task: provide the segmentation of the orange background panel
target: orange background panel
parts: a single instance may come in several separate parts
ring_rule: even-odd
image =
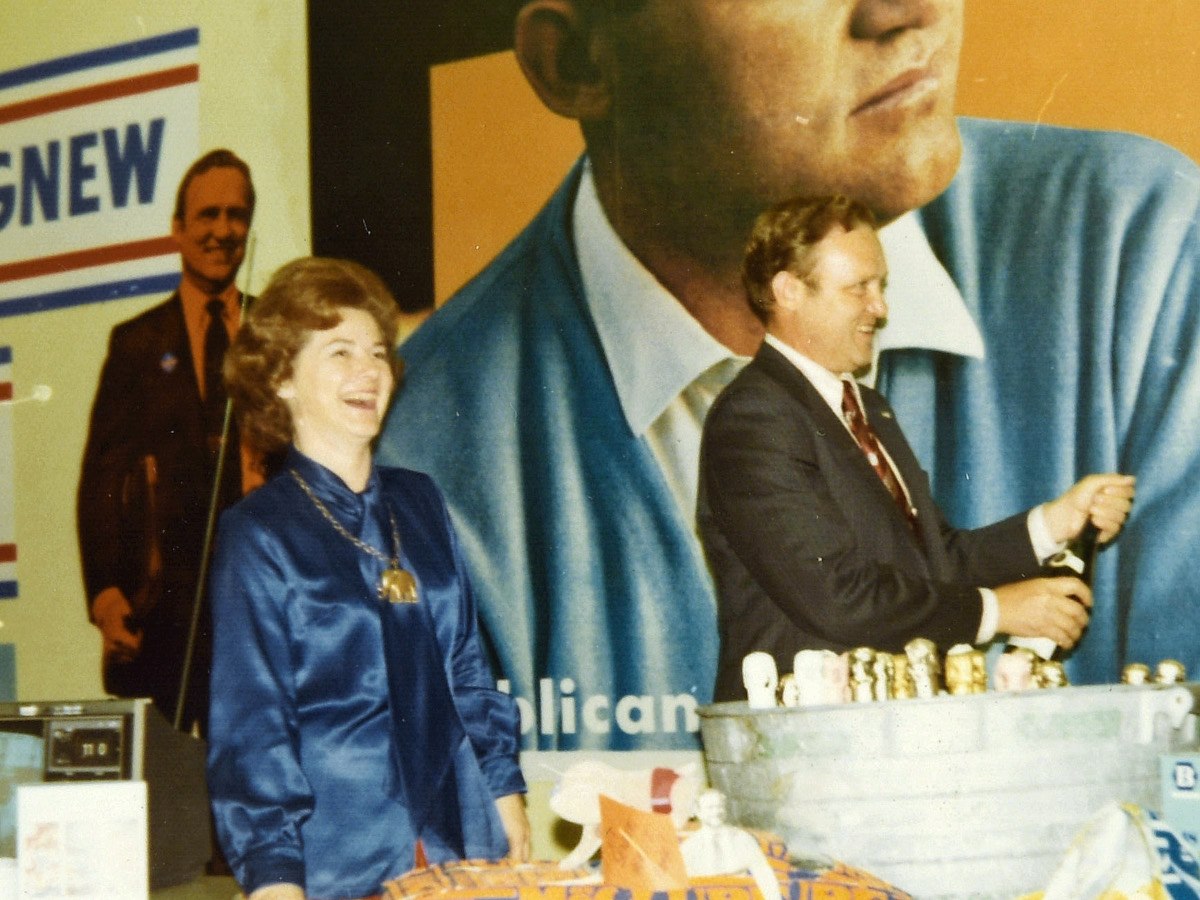
[[[1165,141],[1200,161],[1200,0],[967,0],[958,108],[968,115],[1137,132]],[[436,298],[439,303],[491,260],[539,209],[583,147],[576,124],[547,112],[527,85],[510,52],[435,67],[432,73],[432,114]]]
[[[550,113],[540,102],[521,73],[512,53],[500,53],[434,67],[431,73],[431,113],[435,295],[438,304],[488,263],[536,213],[584,147],[577,123]]]
[[[963,114],[1135,132],[1172,144],[1200,162],[1200,52],[1200,2],[1189,0],[967,0],[958,107]]]

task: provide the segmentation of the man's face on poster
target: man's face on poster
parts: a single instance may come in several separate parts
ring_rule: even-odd
[[[743,217],[781,198],[792,195],[845,193],[865,203],[884,221],[936,198],[952,179],[960,158],[960,140],[952,114],[962,29],[962,0],[646,0],[611,18],[613,147],[623,169],[636,176],[666,179],[668,189],[707,199],[715,214],[727,210]]]
[[[252,214],[249,183],[241,171],[233,167],[219,166],[196,175],[187,186],[184,195],[183,218],[172,220],[172,233],[180,252],[185,276],[201,289],[214,294],[223,291],[234,279],[243,260]]]

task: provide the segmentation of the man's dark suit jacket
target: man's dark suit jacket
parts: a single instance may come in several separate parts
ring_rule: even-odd
[[[168,300],[113,328],[92,411],[77,500],[78,535],[89,609],[99,591],[118,585],[136,606],[141,595],[151,607],[139,613],[134,627],[144,628],[142,652],[133,663],[105,666],[105,687],[111,694],[152,697],[169,720],[174,715],[201,559],[204,534],[214,478],[216,454],[208,435],[179,293]],[[212,650],[207,605],[203,606],[189,685],[185,721],[206,722]],[[235,501],[241,495],[241,461],[235,432],[225,464],[220,509]],[[147,574],[153,552],[161,555],[161,573],[157,587],[146,598]],[[146,457],[153,457],[158,483],[152,491],[146,483]]]
[[[927,478],[882,396],[866,387],[861,390],[866,416],[899,470],[916,506],[922,539],[920,543],[846,427],[804,375],[776,349],[766,344],[716,401],[706,420],[701,450],[698,526],[718,595],[720,654],[714,699],[745,699],[740,669],[744,655],[757,649],[773,654],[780,672],[790,672],[796,651],[823,648],[841,651],[862,645],[897,653],[913,637],[932,639],[943,652],[953,644],[975,642],[983,606],[978,590],[1035,575],[1038,567],[1028,535],[1025,513],[978,530],[960,531],[947,525],[931,496]]]

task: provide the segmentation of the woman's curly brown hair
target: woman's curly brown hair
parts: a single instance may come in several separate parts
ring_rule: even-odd
[[[380,278],[365,267],[347,260],[306,256],[292,261],[277,270],[260,296],[252,303],[224,361],[223,376],[238,417],[243,440],[267,455],[283,449],[294,439],[293,425],[289,409],[277,394],[278,388],[293,375],[294,360],[313,332],[332,328],[342,321],[341,309],[365,310],[376,322],[386,345],[394,347],[398,328],[398,304]],[[397,385],[402,371],[402,363],[395,354],[390,356]]]

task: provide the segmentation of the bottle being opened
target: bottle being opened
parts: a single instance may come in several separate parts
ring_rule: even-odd
[[[1074,576],[1091,587],[1099,533],[1095,525],[1089,520],[1077,537],[1068,542],[1064,548],[1046,560],[1042,567],[1042,576],[1047,577]],[[1044,661],[1061,655],[1061,649],[1049,637],[1010,637],[1008,641],[1009,646],[1029,649]]]

